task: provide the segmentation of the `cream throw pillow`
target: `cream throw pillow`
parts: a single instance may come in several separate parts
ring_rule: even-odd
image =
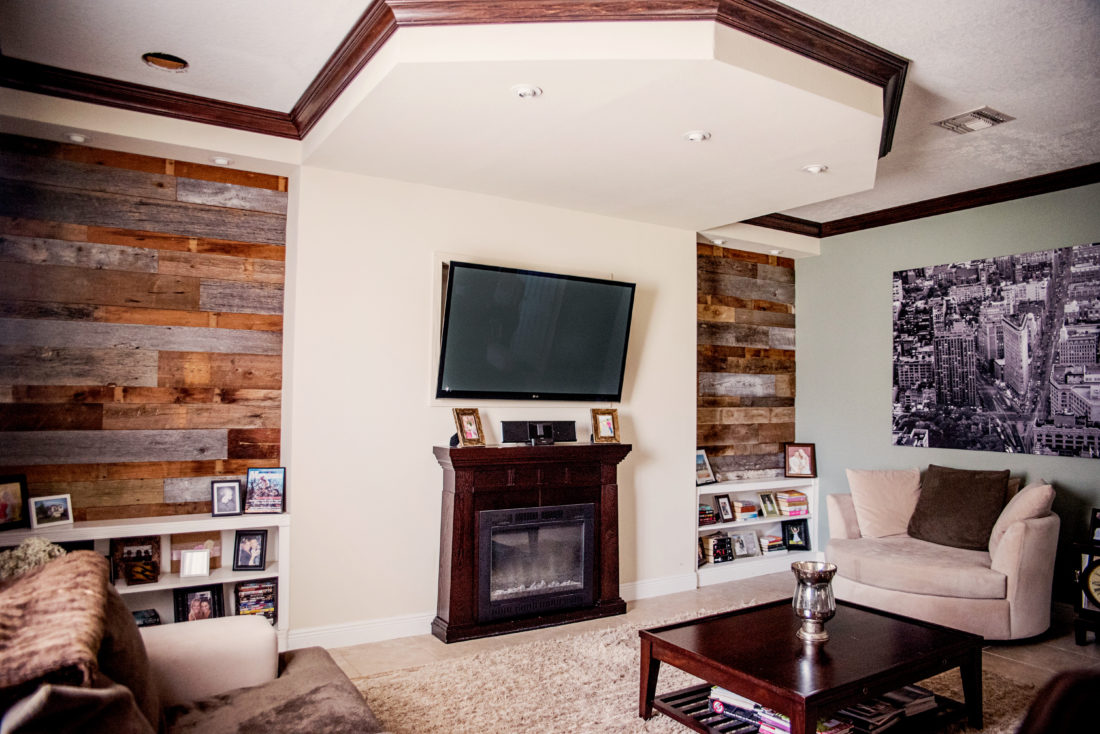
[[[1050,514],[1055,495],[1052,485],[1041,479],[1021,490],[1009,501],[1000,514],[991,532],[988,547],[990,554],[994,554],[997,548],[1010,526],[1016,522],[1028,519],[1045,517]]]
[[[855,512],[862,537],[881,537],[906,533],[908,523],[916,505],[920,492],[920,473],[917,468],[901,470],[846,470]]]

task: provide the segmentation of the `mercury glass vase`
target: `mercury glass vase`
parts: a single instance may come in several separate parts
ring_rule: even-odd
[[[822,643],[828,639],[828,634],[824,628],[824,624],[835,615],[836,607],[831,581],[837,570],[836,565],[831,563],[802,561],[792,563],[791,568],[796,578],[797,582],[792,601],[792,606],[797,617],[803,621],[796,635],[805,642]]]

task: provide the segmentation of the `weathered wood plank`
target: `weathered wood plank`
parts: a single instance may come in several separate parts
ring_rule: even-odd
[[[211,483],[215,481],[240,480],[244,484],[245,474],[239,475],[213,475],[194,477],[165,479],[164,484],[164,501],[169,503],[190,502],[211,502]]]
[[[758,425],[759,435],[759,442],[766,442],[776,443],[791,442],[795,441],[795,423],[766,423]]]
[[[0,467],[5,474],[25,474],[29,482],[65,482],[102,481],[114,479],[162,479],[216,475],[245,475],[248,468],[281,466],[278,458],[268,459],[217,460],[173,462],[136,462],[105,464],[9,465]]]
[[[12,404],[0,404],[0,431],[40,431],[63,430],[100,430],[103,426],[103,409],[101,405],[81,404],[40,404],[28,403]]]
[[[697,322],[697,344],[702,345],[737,346],[771,348],[771,337],[769,327],[751,325],[731,324],[716,322]]]
[[[120,323],[171,326],[186,326],[258,331],[281,332],[283,327],[283,317],[279,315],[253,314],[244,314],[140,308],[131,308],[116,306],[104,306],[96,308],[88,319],[108,323]]]
[[[279,390],[282,386],[282,360],[279,356],[182,352],[160,352],[158,375],[158,385],[162,387],[206,387],[268,389]]]
[[[38,185],[31,185],[0,178],[0,215],[27,217],[95,226],[146,229],[172,234],[199,237],[214,237],[269,244],[285,244],[286,218],[281,215],[95,192],[89,192]]]
[[[697,426],[697,446],[717,446],[755,443],[759,441],[759,427],[754,424],[737,424],[731,425],[708,424]]]
[[[98,165],[0,150],[0,178],[22,181],[30,183],[147,198],[172,200],[177,198],[177,178],[160,173],[149,173],[110,166]]]
[[[80,386],[52,386],[6,385],[0,396],[0,403],[26,404],[214,404],[248,406],[278,409],[281,405],[281,390],[260,389],[183,388]]]
[[[786,397],[795,398],[796,384],[795,374],[775,375],[775,395],[778,397]],[[789,439],[792,441],[795,439]]]
[[[78,321],[85,321],[94,320],[96,308],[93,304],[73,304],[21,301],[0,301],[0,317],[24,319],[48,319]]]
[[[288,194],[284,192],[250,186],[180,177],[176,181],[176,200],[183,202],[259,211],[286,215]]]
[[[220,182],[257,188],[269,189],[273,191],[287,191],[287,178],[279,176],[192,162],[180,161],[175,161],[174,171],[178,177]]]
[[[15,431],[4,433],[4,441],[0,443],[0,465],[22,464],[31,465],[43,464],[98,463],[205,460],[227,458],[227,430],[135,430],[131,431]]]
[[[276,458],[280,456],[281,434],[278,429],[259,429],[245,430],[229,429],[228,434],[228,458],[237,459],[267,459]]]
[[[758,266],[753,262],[729,258],[708,256],[699,256],[697,260],[697,267],[700,274],[736,276],[745,278],[756,279]],[[700,284],[710,281],[699,280]]]
[[[753,359],[724,358],[708,357],[701,354],[697,360],[697,371],[702,372],[717,372],[747,374],[780,374],[793,373],[795,369],[795,360]]]
[[[739,456],[720,456],[711,461],[713,470],[718,474],[731,478],[748,478],[752,476],[782,476],[781,472],[776,474],[775,470],[783,470],[783,455],[780,453],[770,454]]]
[[[750,278],[699,271],[697,288],[699,292],[732,295],[743,299],[762,300],[790,304],[795,303],[795,291],[793,283],[784,283],[758,280]]]
[[[795,350],[795,330],[792,324],[792,328],[786,328],[774,327],[769,329],[769,342],[768,346],[773,349],[784,349]]]
[[[0,233],[22,236],[47,238],[76,241],[87,241],[88,227],[84,225],[56,222],[19,217],[0,216]]]
[[[71,144],[4,134],[0,136],[0,148],[36,156],[151,173],[164,173],[168,170],[167,161],[163,158],[95,148],[84,145]]]
[[[0,344],[19,346],[115,349],[144,349],[173,351],[278,355],[282,350],[282,335],[277,332],[268,332],[169,326],[159,326],[0,318]]]
[[[170,275],[182,275],[208,279],[276,284],[282,286],[285,280],[285,264],[280,261],[235,257],[226,255],[169,252],[165,252],[160,255],[157,272]]]
[[[697,309],[697,320],[724,323],[733,323],[794,328],[795,322],[795,317],[792,313],[734,308],[722,305],[710,304],[698,304]]]
[[[771,409],[763,407],[740,407],[721,409],[719,413],[719,420],[713,422],[723,424],[736,424],[765,423],[771,420]]]
[[[156,386],[158,378],[158,355],[154,351],[136,350],[46,348],[0,346],[0,384],[17,385],[109,385]]]
[[[77,482],[28,483],[28,493],[32,496],[47,496],[55,494],[71,494],[73,507],[80,508],[135,505],[140,504],[156,504],[164,501],[164,483],[162,479],[138,479]]]
[[[102,407],[102,427],[106,430],[144,430],[222,428],[280,428],[280,408],[267,408],[236,404],[109,404]]]
[[[204,279],[201,282],[199,308],[204,311],[210,311],[264,314],[282,314],[284,293],[281,285],[262,283],[245,283]]]
[[[74,508],[74,517],[75,521],[113,520],[131,518],[160,517],[175,515],[206,514],[211,513],[211,501],[190,503],[163,503],[108,507]]]
[[[0,235],[0,260],[4,261],[45,265],[59,265],[86,268],[133,271],[150,273],[157,272],[157,253],[152,250],[84,242],[75,242],[57,239],[37,238],[9,235]]]
[[[762,280],[766,280],[792,284],[795,284],[795,270],[791,267],[785,267],[773,265],[766,265],[762,264],[758,266],[757,277]]]
[[[5,266],[6,276],[0,279],[0,300],[15,300],[125,306],[143,306],[166,309],[199,310],[200,280],[192,278],[146,273],[13,263]]]
[[[771,375],[752,375],[713,373],[699,373],[698,377],[699,385],[699,396],[706,396],[718,395],[725,396],[763,396],[776,395],[776,383],[779,376]]]
[[[150,231],[108,227],[86,227],[82,237],[92,242],[125,245],[168,251],[218,254],[266,260],[285,261],[286,249],[284,245],[274,244],[263,244],[205,237],[193,237],[164,234]]]

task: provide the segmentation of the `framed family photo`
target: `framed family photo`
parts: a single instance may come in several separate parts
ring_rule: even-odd
[[[282,513],[285,509],[286,493],[286,468],[249,468],[247,472],[245,494],[243,505],[243,514],[275,514]]]
[[[735,519],[730,500],[729,495],[717,495],[715,498],[719,511],[722,522],[731,522]]]
[[[0,531],[13,529],[30,527],[30,521],[27,486],[25,474],[0,476]]]
[[[485,438],[481,423],[479,410],[475,408],[454,408],[453,413],[460,447],[475,446],[485,446]]]
[[[779,517],[781,513],[778,508],[777,499],[774,492],[763,492],[758,495],[759,499],[759,509],[761,517]]]
[[[212,516],[224,516],[241,515],[243,511],[241,496],[241,480],[215,480],[211,484]]]
[[[262,570],[266,568],[267,529],[261,530],[237,530],[235,535],[233,571],[241,571]]]
[[[181,588],[174,590],[174,612],[175,622],[194,621],[224,616],[223,605],[223,591],[220,583],[208,586]]]
[[[617,409],[591,409],[593,443],[620,443],[620,436]]]
[[[716,479],[711,467],[707,456],[705,450],[698,449],[696,453],[696,482],[697,486],[715,483]]]
[[[799,478],[813,478],[817,476],[816,463],[815,444],[809,443],[784,443],[784,476]]]
[[[65,524],[70,524],[74,523],[71,504],[71,496],[67,494],[29,498],[31,527],[37,528]]]

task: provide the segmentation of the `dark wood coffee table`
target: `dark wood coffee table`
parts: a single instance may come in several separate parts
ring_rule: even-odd
[[[824,625],[831,639],[821,645],[807,645],[795,636],[799,624],[789,602],[785,600],[641,631],[641,670],[640,717],[647,719],[653,715],[660,662],[664,662],[791,717],[791,734],[814,734],[818,719],[835,713],[838,709],[956,667],[961,671],[967,721],[974,728],[982,728],[981,636],[838,601],[836,616]],[[698,732],[711,731],[676,708],[658,700],[655,708]]]

